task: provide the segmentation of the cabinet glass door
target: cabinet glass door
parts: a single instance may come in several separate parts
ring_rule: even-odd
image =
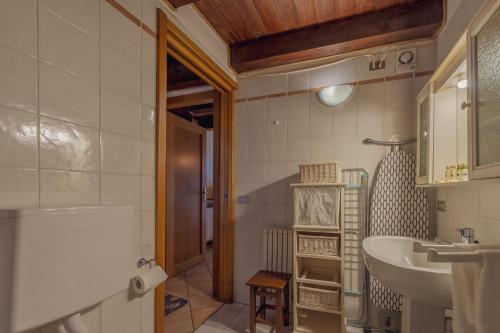
[[[430,139],[432,96],[429,89],[426,94],[418,99],[417,110],[418,123],[417,152],[417,184],[427,184],[431,178],[430,174],[431,137]]]
[[[497,0],[496,3],[488,7],[488,11],[481,20],[472,26],[470,41],[472,56],[472,79],[473,83],[470,88],[472,97],[472,134],[472,178],[485,178],[500,177],[500,11]]]

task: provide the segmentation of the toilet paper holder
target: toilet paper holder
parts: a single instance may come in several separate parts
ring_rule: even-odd
[[[151,268],[157,265],[156,264],[155,258],[150,259],[148,260],[144,258],[140,258],[137,262],[137,266],[140,268],[145,265],[149,264]]]

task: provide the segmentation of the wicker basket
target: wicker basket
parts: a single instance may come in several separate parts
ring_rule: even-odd
[[[300,173],[300,181],[303,183],[339,183],[341,176],[341,170],[339,164],[334,162],[329,163],[313,164],[299,165]]]
[[[330,282],[341,283],[341,275],[339,270],[335,269],[314,268],[310,267],[312,268],[307,269],[301,274],[300,278],[310,280],[325,282]]]
[[[335,256],[339,256],[339,242],[340,238],[336,236],[330,236],[314,235],[302,234],[298,233],[298,248],[297,252],[301,254],[320,255]]]
[[[313,286],[306,284],[302,284],[298,286],[299,290],[299,304],[305,307],[322,310],[331,311],[340,311],[340,295],[338,290],[331,287],[319,287]]]

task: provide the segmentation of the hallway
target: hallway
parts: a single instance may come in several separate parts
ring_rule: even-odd
[[[187,333],[195,331],[223,305],[212,297],[213,254],[211,245],[207,245],[207,253],[205,261],[167,280],[165,291],[166,293],[180,299],[182,305],[166,316],[165,321],[165,332],[172,333]],[[186,304],[183,300],[187,301]]]

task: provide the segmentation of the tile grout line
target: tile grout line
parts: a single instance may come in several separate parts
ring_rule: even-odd
[[[36,150],[37,158],[36,174],[37,176],[37,189],[38,207],[41,208],[41,189],[40,154],[40,140],[41,136],[40,129],[40,100],[39,96],[40,84],[40,58],[39,60],[40,53],[39,46],[40,42],[39,37],[39,4],[38,0],[35,2],[36,8],[36,44],[36,68],[37,74],[36,83],[36,104],[37,126],[37,152]]]

